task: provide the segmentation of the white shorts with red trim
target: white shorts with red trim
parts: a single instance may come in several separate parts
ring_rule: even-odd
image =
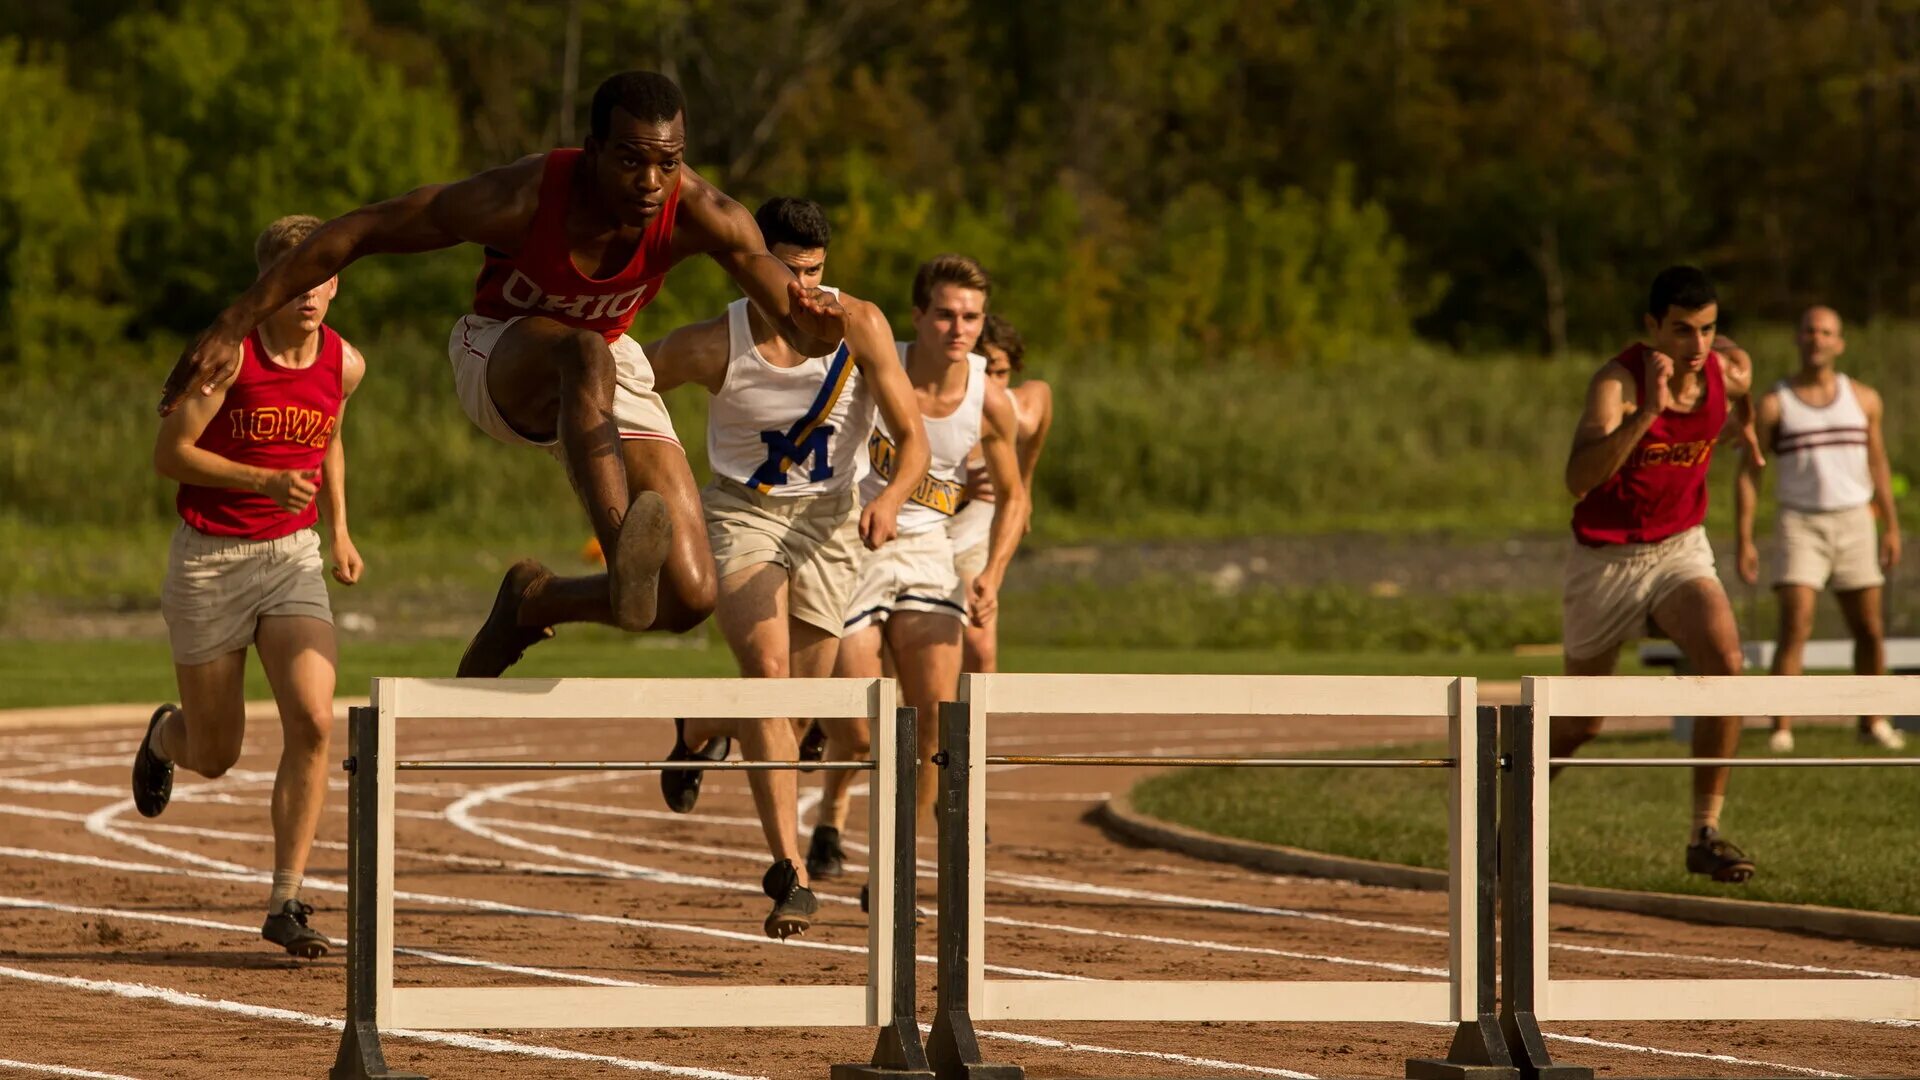
[[[487,371],[490,355],[502,335],[517,319],[499,320],[468,314],[455,323],[449,341],[449,356],[453,370],[457,396],[466,415],[486,434],[505,444],[537,446],[559,454],[557,439],[535,440],[515,430],[500,413],[487,388]],[[613,410],[621,439],[651,439],[680,444],[664,404],[654,387],[654,373],[641,345],[625,334],[609,345],[617,366]]]

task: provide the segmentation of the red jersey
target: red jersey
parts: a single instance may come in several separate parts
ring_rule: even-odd
[[[1663,410],[1614,476],[1583,497],[1573,510],[1573,530],[1578,542],[1590,546],[1659,542],[1703,523],[1707,507],[1707,482],[1710,457],[1727,418],[1727,404],[1720,357],[1710,351],[1701,370],[1704,386],[1701,401],[1689,412]],[[1643,387],[1648,346],[1635,344],[1614,359],[1628,372],[1636,391]]]
[[[476,286],[473,313],[500,321],[534,314],[552,318],[568,326],[599,332],[611,343],[624,335],[639,309],[647,305],[657,293],[671,262],[670,243],[677,211],[679,183],[677,177],[663,205],[648,226],[627,265],[609,278],[593,279],[580,271],[573,260],[565,226],[573,176],[584,155],[580,149],[556,149],[547,155],[533,224],[517,256],[510,256],[489,247]]]
[[[329,328],[321,326],[319,355],[311,366],[295,369],[276,363],[262,346],[257,331],[245,338],[241,370],[228,389],[220,411],[194,445],[238,463],[275,470],[318,470],[335,432],[343,398],[343,339]],[[208,535],[256,540],[277,539],[314,525],[318,514],[318,498],[299,514],[289,514],[264,493],[181,484],[176,500],[177,511],[188,525]]]

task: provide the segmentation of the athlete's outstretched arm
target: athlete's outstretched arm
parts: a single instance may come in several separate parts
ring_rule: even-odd
[[[985,465],[996,492],[987,563],[975,579],[969,599],[969,615],[975,626],[986,626],[997,613],[997,595],[1006,570],[1026,529],[1029,511],[1029,495],[1022,481],[1016,451],[1018,428],[1006,391],[995,382],[989,382],[983,411],[981,445]]]
[[[536,209],[541,157],[532,157],[451,184],[426,186],[390,200],[365,206],[324,224],[253,283],[182,354],[165,383],[159,409],[163,416],[175,411],[183,397],[196,389],[204,396],[239,369],[242,341],[261,321],[295,297],[334,276],[357,259],[370,254],[423,252],[473,241],[509,251],[517,249]]]
[[[787,266],[767,252],[759,227],[744,207],[687,169],[680,207],[682,223],[676,230],[676,253],[703,253],[714,259],[802,356],[819,356],[828,353],[847,337],[846,314],[832,294],[817,287],[803,288]]]
[[[342,397],[332,436],[323,459],[321,472],[322,516],[328,524],[333,576],[344,585],[356,585],[364,569],[364,563],[351,538],[348,526],[346,491],[346,465],[344,445],[344,420],[348,401],[364,377],[365,359],[352,345],[344,345],[342,361]]]
[[[924,479],[930,464],[930,449],[916,395],[898,356],[890,326],[877,306],[842,293],[840,298],[847,317],[847,344],[853,360],[895,440],[897,452],[894,474],[882,492],[862,509],[859,533],[869,550],[877,550],[897,534],[897,513]]]
[[[696,383],[706,388],[710,394],[718,394],[723,387],[730,360],[729,351],[728,316],[723,315],[677,328],[662,338],[644,345],[644,352],[654,374],[654,388],[658,394],[689,383]]]
[[[1674,364],[1670,358],[1653,352],[1648,356],[1646,385],[1635,389],[1628,371],[1611,360],[1596,374],[1589,387],[1586,403],[1576,431],[1565,474],[1566,486],[1577,500],[1609,480],[1625,464],[1633,449],[1672,399],[1668,381]],[[1645,407],[1637,407],[1632,403],[1636,389]]]
[[[1734,498],[1736,538],[1736,566],[1739,577],[1749,585],[1757,583],[1759,574],[1759,555],[1753,537],[1761,474],[1765,462],[1752,454],[1745,454],[1736,473]],[[1774,393],[1762,396],[1754,410],[1760,438],[1770,444],[1780,417],[1780,405]]]

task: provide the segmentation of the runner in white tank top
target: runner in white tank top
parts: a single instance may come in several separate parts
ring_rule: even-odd
[[[1900,557],[1900,537],[1882,428],[1883,406],[1880,394],[1834,370],[1845,345],[1840,318],[1830,307],[1812,307],[1803,315],[1797,338],[1802,366],[1793,377],[1781,381],[1759,401],[1756,418],[1761,445],[1769,446],[1778,480],[1779,509],[1774,587],[1779,601],[1780,623],[1772,673],[1800,674],[1804,645],[1811,633],[1818,591],[1832,588],[1856,640],[1856,674],[1885,673],[1882,584]],[[1761,464],[1749,460],[1736,479],[1737,558],[1740,575],[1749,585],[1759,581],[1759,555],[1752,536]],[[1904,746],[1904,737],[1883,717],[1861,717],[1859,731],[1861,742],[1894,750]],[[1770,747],[1778,753],[1793,749],[1793,736],[1786,718],[1775,718]],[[1883,528],[1876,544],[1875,515]]]
[[[1036,466],[1049,434],[1053,416],[1052,386],[1042,380],[1028,378],[1015,387],[1010,381],[1024,370],[1025,344],[1017,330],[1001,316],[989,315],[978,350],[988,358],[987,376],[1007,389],[1018,432],[1016,452],[1023,481],[1032,499]],[[965,586],[986,564],[994,494],[977,453],[968,466],[968,500],[948,526],[955,550],[956,570]],[[963,672],[997,672],[997,618],[982,626],[968,626],[963,637]]]
[[[1025,525],[1028,503],[1014,451],[1017,432],[1006,391],[985,376],[985,359],[972,351],[984,321],[989,282],[979,264],[965,256],[943,255],[926,262],[916,275],[913,290],[915,339],[898,345],[898,354],[917,397],[932,457],[927,475],[900,516],[900,539],[864,557],[834,674],[867,679],[883,675],[883,650],[891,657],[904,704],[920,711],[921,809],[930,811],[936,791],[930,755],[938,744],[937,705],[957,696],[963,624],[992,620],[1000,582]],[[958,510],[965,479],[965,461],[978,444],[998,494],[988,562],[969,590],[960,588],[945,522]],[[836,861],[839,832],[845,821],[848,772],[825,773],[821,809],[809,857],[817,866]],[[892,477],[891,417],[882,417],[870,442],[870,473],[861,481],[864,495]],[[863,758],[870,738],[862,720],[849,719],[828,725],[830,759]]]
[[[880,548],[896,536],[898,512],[926,472],[927,443],[915,394],[898,360],[885,316],[873,305],[841,293],[850,337],[825,356],[800,356],[746,298],[716,318],[680,329],[647,347],[660,391],[693,381],[713,394],[706,442],[714,478],[701,495],[719,581],[716,620],[747,677],[825,677],[833,671],[841,629],[863,548]],[[771,200],[755,215],[769,250],[806,286],[819,284],[830,231],[817,203],[784,198]],[[718,759],[728,754],[728,735],[740,737],[747,759],[794,760],[799,732],[788,718],[723,722],[687,721],[671,754]],[[795,773],[749,773],[755,801],[775,859],[800,862]],[[863,456],[877,411],[900,436],[896,482],[879,487],[863,509],[855,491],[856,464]],[[699,771],[664,771],[660,781],[671,809],[690,811],[698,795]]]

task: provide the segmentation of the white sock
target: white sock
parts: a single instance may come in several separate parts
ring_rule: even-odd
[[[150,752],[160,761],[164,763],[171,763],[172,759],[165,749],[162,734],[172,720],[182,714],[170,713],[154,726],[146,741]]]
[[[269,914],[279,914],[286,902],[297,898],[303,875],[287,870],[274,870],[272,888],[269,901]]]

